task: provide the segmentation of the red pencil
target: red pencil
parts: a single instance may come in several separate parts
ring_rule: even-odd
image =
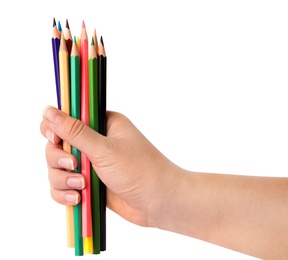
[[[80,36],[80,55],[81,77],[81,120],[84,124],[89,125],[89,77],[88,56],[89,52],[88,43],[88,39],[85,24],[83,20],[82,24],[82,28]],[[82,153],[81,156],[82,169],[82,173],[85,177],[87,182],[86,188],[82,190],[82,230],[83,238],[92,237],[92,229],[91,222],[92,224],[91,202],[90,169],[90,162],[86,155]]]

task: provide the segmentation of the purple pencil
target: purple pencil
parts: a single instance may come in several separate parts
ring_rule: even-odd
[[[60,84],[59,65],[59,57],[60,39],[60,34],[57,27],[56,22],[54,17],[53,19],[52,38],[52,47],[53,55],[54,67],[54,71],[56,87],[57,101],[58,109],[61,109],[60,89]]]

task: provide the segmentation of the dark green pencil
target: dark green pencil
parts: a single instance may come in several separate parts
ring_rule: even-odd
[[[99,131],[98,106],[98,62],[94,39],[92,38],[90,49],[88,62],[89,68],[89,105],[90,127],[98,132]],[[90,170],[91,168],[91,204],[92,220],[93,254],[100,254],[100,203],[99,182],[99,178],[91,164]]]

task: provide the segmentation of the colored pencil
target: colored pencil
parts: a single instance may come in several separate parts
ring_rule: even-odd
[[[59,57],[60,39],[60,34],[57,27],[55,18],[53,18],[52,37],[52,47],[53,59],[54,67],[55,83],[56,87],[57,103],[58,109],[61,109],[60,89],[60,85],[59,66]]]
[[[64,37],[64,35],[62,34],[59,51],[59,67],[60,83],[61,105],[61,110],[65,113],[69,115],[70,115],[70,77],[69,60],[69,56],[66,44]],[[74,225],[73,210],[73,206],[72,206],[67,205],[66,208],[67,233],[68,247],[74,247]],[[63,150],[68,153],[71,153],[71,145],[64,140],[63,141]]]
[[[89,88],[90,122],[90,127],[96,131],[100,130],[99,129],[98,122],[98,62],[95,45],[93,36],[90,47],[89,58]],[[93,248],[93,254],[100,254],[100,207],[99,178],[91,164],[91,197],[92,219],[92,226]]]
[[[106,126],[106,84],[107,84],[106,80],[107,74],[106,76],[107,66],[107,59],[103,39],[102,35],[100,38],[99,50],[98,61],[98,77],[99,79],[98,84],[99,116],[99,133],[105,136],[107,131]],[[100,180],[100,229],[101,241],[100,243],[101,247],[101,251],[106,251],[106,187],[104,183]]]
[[[80,55],[78,46],[76,42],[76,37],[74,37],[74,41],[72,43],[70,58],[70,84],[71,94],[70,98],[71,104],[71,116],[77,119],[80,119]],[[78,205],[73,206],[74,222],[74,226],[75,256],[79,256],[83,255],[83,249],[82,226],[82,207],[81,203],[76,204]],[[77,173],[81,172],[81,153],[76,147],[72,146],[71,148],[72,154],[76,157],[78,162],[77,167],[73,172]],[[80,193],[81,195],[81,191],[77,191]]]
[[[87,30],[83,19],[82,23],[81,32],[79,37],[72,38],[70,27],[67,18],[65,30],[62,31],[60,20],[57,28],[55,18],[53,18],[52,43],[54,70],[57,99],[58,108],[67,114],[79,120],[104,136],[107,134],[106,117],[107,71],[107,59],[102,35],[100,41],[98,45],[96,29],[94,29],[89,49]],[[87,156],[75,147],[62,139],[63,150],[68,153],[72,153],[77,159],[77,167],[72,171],[75,173],[82,173],[86,181],[85,189],[77,191],[81,194],[81,202],[74,206],[66,206],[67,241],[68,247],[74,247],[75,256],[81,256],[85,254],[100,254],[100,252],[106,250],[106,202],[107,204],[106,186],[99,178]]]
[[[97,57],[98,56],[99,52],[98,40],[96,30],[94,27],[93,34],[94,44],[96,52]]]
[[[62,32],[62,28],[61,23],[62,22],[58,21],[57,27],[60,34],[60,38],[61,38]]]
[[[83,153],[81,153],[82,174],[85,176],[87,184],[85,188],[82,191],[82,231],[84,246],[84,253],[93,253],[92,234],[91,197],[91,183],[90,162],[87,156]],[[88,39],[85,24],[83,20],[80,36],[80,59],[81,83],[80,81],[81,89],[81,120],[84,124],[89,125],[89,88],[89,74],[88,57],[89,53],[88,44]]]
[[[68,19],[66,19],[66,25],[64,33],[65,38],[68,51],[69,55],[71,52],[71,50],[73,41],[71,32],[70,27],[68,21]]]

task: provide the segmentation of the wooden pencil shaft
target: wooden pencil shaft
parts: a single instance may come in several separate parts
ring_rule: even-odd
[[[106,73],[107,61],[106,57],[101,54],[100,54],[98,58],[99,62],[98,69],[99,84],[98,88],[99,112],[99,133],[103,135],[106,135],[107,130],[106,129],[106,83],[107,85],[106,78]],[[101,251],[105,251],[106,249],[106,193],[106,187],[104,183],[100,180],[99,179],[100,201],[100,230],[101,228],[100,237],[100,241]],[[101,49],[102,51],[103,49],[103,45],[100,45]]]
[[[89,68],[89,98],[90,114],[89,112],[90,120],[90,127],[96,131],[98,131],[99,126],[98,121],[98,65],[98,61],[96,51],[94,44],[94,40],[92,38],[92,42],[90,47]],[[100,198],[99,183],[99,179],[97,174],[91,165],[91,198],[92,220],[92,225],[93,247],[93,254],[99,254],[101,250],[100,249],[100,231],[101,233],[100,224]]]
[[[72,44],[70,55],[70,90],[71,116],[77,119],[80,119],[80,60],[78,47],[75,41]],[[82,232],[82,205],[83,204],[79,203],[73,206],[74,224],[74,231],[75,249],[74,251],[76,256],[81,256],[84,254]],[[73,172],[77,173],[81,172],[81,152],[77,148],[72,146],[71,150],[73,155],[77,158],[77,168]],[[81,194],[83,192],[77,191]],[[66,42],[67,44],[67,39]]]

